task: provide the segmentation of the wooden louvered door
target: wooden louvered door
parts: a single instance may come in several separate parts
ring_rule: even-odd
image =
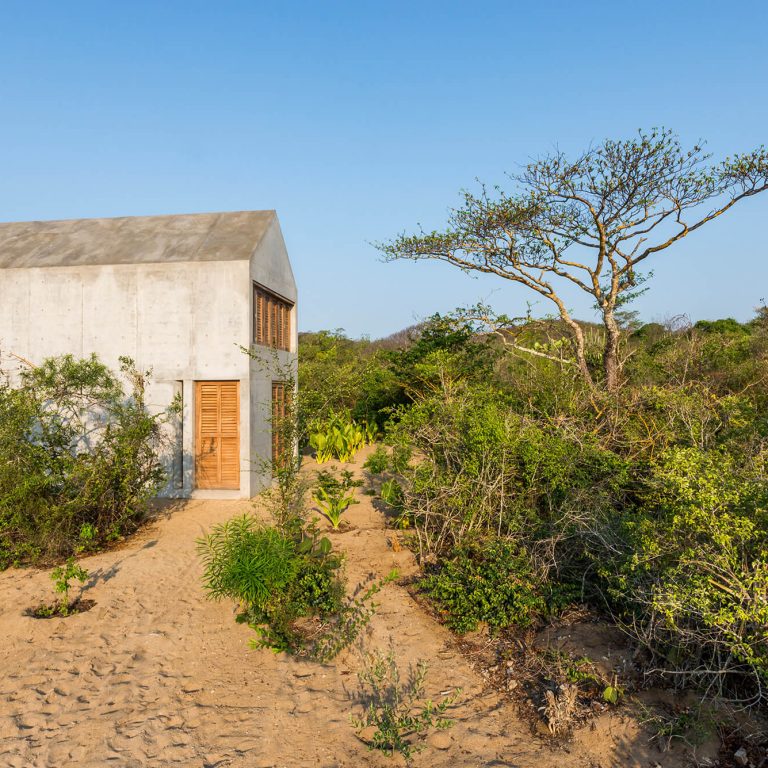
[[[196,384],[196,487],[202,489],[238,489],[240,485],[239,456],[240,451],[239,418],[240,403],[239,392],[239,381],[203,381]]]

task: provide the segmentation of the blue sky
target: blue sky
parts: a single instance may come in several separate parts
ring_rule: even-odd
[[[524,312],[528,292],[492,279],[473,279],[443,264],[382,263],[371,244],[422,225],[439,229],[462,187],[473,188],[475,178],[503,184],[505,172],[556,147],[575,152],[604,137],[623,138],[641,127],[664,125],[678,131],[685,142],[705,138],[716,156],[768,143],[768,62],[765,55],[766,2],[469,2],[77,2],[4,1],[0,7],[0,221],[269,208],[278,210],[300,289],[300,329],[343,328],[351,335],[386,335],[432,313],[484,300],[512,316]],[[651,290],[634,305],[649,321],[684,312],[692,318],[734,316],[743,320],[768,292],[768,194],[749,201],[653,263]],[[580,317],[591,318],[589,303],[573,295],[569,301]]]

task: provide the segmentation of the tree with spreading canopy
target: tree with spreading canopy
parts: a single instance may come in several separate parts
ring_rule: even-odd
[[[451,210],[446,231],[405,235],[377,245],[386,259],[441,260],[467,271],[492,274],[526,286],[553,303],[567,331],[572,361],[590,388],[615,392],[621,386],[620,309],[639,293],[639,286],[648,278],[637,270],[650,257],[665,250],[731,209],[740,201],[768,190],[768,152],[764,147],[714,163],[699,143],[686,150],[672,130],[654,129],[625,140],[605,140],[572,160],[559,151],[528,164],[520,173],[510,176],[515,188],[510,194],[496,187],[491,195],[484,186],[478,194],[463,192],[463,206]],[[601,378],[588,365],[584,330],[567,306],[561,288],[569,282],[592,297],[605,329]]]

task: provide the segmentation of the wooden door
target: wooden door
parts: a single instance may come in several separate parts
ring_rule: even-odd
[[[202,381],[196,383],[196,487],[200,489],[239,489],[240,485],[239,451],[240,447],[239,422],[240,401],[239,394],[239,381]]]

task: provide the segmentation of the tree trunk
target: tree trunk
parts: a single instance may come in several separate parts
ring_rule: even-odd
[[[585,348],[585,341],[583,331],[581,327],[570,315],[563,304],[558,299],[556,302],[560,311],[561,318],[571,330],[572,337],[577,365],[582,376],[585,382],[591,390],[595,390],[595,384],[587,363]]]
[[[606,311],[604,314],[604,323],[606,331],[606,340],[603,355],[603,365],[605,376],[605,384],[607,391],[612,393],[617,391],[619,387],[620,368],[618,355],[620,338],[621,333],[612,311]]]

